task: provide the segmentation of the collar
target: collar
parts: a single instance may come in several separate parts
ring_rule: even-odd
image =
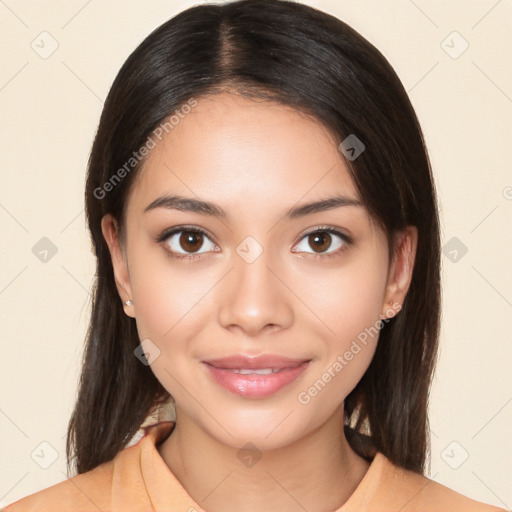
[[[123,464],[119,464],[114,472],[113,499],[114,510],[134,510],[138,507],[151,507],[156,511],[175,510],[206,512],[199,504],[194,501],[166,464],[157,450],[157,446],[162,442],[172,433],[175,423],[171,421],[163,421],[144,428],[144,434],[137,444],[123,451],[126,456]],[[364,510],[370,504],[378,489],[382,489],[383,478],[387,475],[390,463],[382,453],[377,452],[375,458],[361,481],[345,504],[338,508],[335,512],[348,512]],[[129,489],[121,484],[122,480],[131,482]]]

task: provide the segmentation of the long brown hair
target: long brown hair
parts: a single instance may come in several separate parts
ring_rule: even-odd
[[[340,143],[352,133],[366,145],[358,159],[345,161],[370,217],[386,232],[391,249],[392,234],[410,224],[418,228],[418,244],[411,284],[400,313],[382,327],[375,355],[365,375],[345,400],[345,410],[347,439],[355,451],[369,460],[372,456],[363,443],[363,425],[367,425],[370,444],[399,466],[424,473],[428,447],[428,397],[437,351],[440,317],[440,247],[437,202],[430,164],[418,120],[400,80],[384,56],[360,34],[339,19],[308,6],[288,0],[243,0],[219,5],[201,5],[187,9],[154,30],[127,59],[118,74],[107,97],[89,159],[85,198],[87,218],[97,262],[90,320],[76,405],[69,423],[67,439],[68,472],[74,460],[78,474],[86,472],[111,459],[124,448],[149,414],[170,397],[150,369],[134,356],[134,349],[140,344],[134,319],[126,316],[116,288],[110,255],[99,225],[104,214],[111,213],[123,230],[126,202],[132,181],[143,165],[144,159],[134,163],[130,159],[159,125],[191,99],[229,89],[248,96],[273,100],[313,116],[327,127]]]

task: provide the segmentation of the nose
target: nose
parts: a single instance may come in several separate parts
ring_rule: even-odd
[[[256,337],[264,331],[270,331],[288,328],[293,322],[293,310],[290,302],[293,295],[286,285],[286,278],[282,273],[273,268],[267,257],[267,253],[263,252],[255,261],[249,263],[235,254],[233,267],[224,280],[218,291],[219,295],[218,321],[222,327],[234,331],[238,330],[247,336]]]

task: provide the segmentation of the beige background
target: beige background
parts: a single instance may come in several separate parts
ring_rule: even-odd
[[[1,129],[0,220],[1,231],[0,302],[2,352],[0,392],[1,463],[0,504],[8,503],[66,479],[64,437],[75,395],[94,269],[83,209],[84,177],[88,154],[105,96],[120,66],[140,41],[165,20],[199,1],[157,0],[146,1],[96,0],[48,1],[0,0],[0,41],[1,45],[0,88]],[[443,244],[449,244],[443,257],[444,303],[440,358],[431,398],[432,455],[431,478],[473,498],[507,508],[512,508],[512,380],[511,376],[512,262],[512,163],[510,138],[512,134],[511,2],[506,0],[457,1],[423,0],[364,1],[326,0],[307,2],[343,19],[379,48],[395,68],[408,91],[426,135],[440,198]],[[44,263],[32,251],[42,237],[50,239],[58,251]],[[54,39],[59,48],[44,59],[39,53],[51,50]],[[468,252],[461,256],[462,243]]]

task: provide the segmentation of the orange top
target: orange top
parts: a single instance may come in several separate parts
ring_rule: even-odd
[[[172,430],[175,422],[165,421],[146,427],[144,435],[136,444],[119,452],[113,460],[102,464],[90,471],[78,475],[16,501],[4,508],[4,512],[94,512],[101,511],[124,512],[206,512],[190,496],[170,470],[157,450],[157,444],[168,436]],[[382,453],[378,452],[365,475],[347,502],[334,512],[437,512],[444,511],[471,512],[503,512],[504,510],[468,498],[417,473],[395,466]]]

